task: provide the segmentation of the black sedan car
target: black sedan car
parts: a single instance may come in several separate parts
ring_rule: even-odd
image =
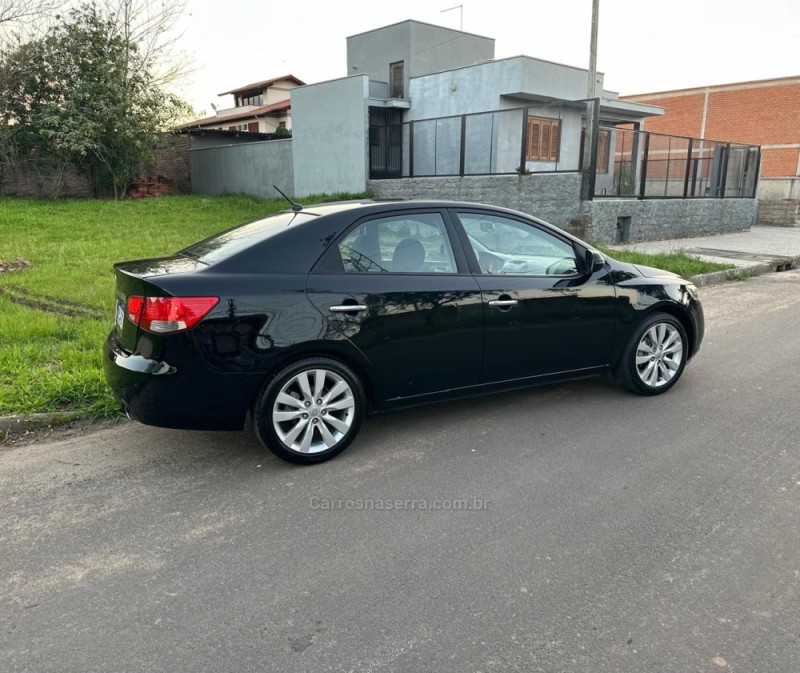
[[[693,283],[665,271],[617,262],[557,228],[518,212],[466,202],[338,202],[286,211],[222,232],[168,257],[116,264],[116,323],[105,344],[106,378],[129,417],[150,425],[190,429],[242,429],[249,412],[261,442],[279,457],[300,464],[317,463],[337,455],[354,440],[366,412],[611,372],[626,389],[645,396],[664,393],[677,382],[688,360],[698,351],[704,334],[703,310]]]

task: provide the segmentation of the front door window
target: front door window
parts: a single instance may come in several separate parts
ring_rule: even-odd
[[[476,213],[461,213],[459,217],[467,234],[471,247],[477,258],[482,273],[487,275],[498,274],[545,276],[557,276],[572,275],[577,272],[575,253],[571,245],[544,231],[522,222],[493,215]]]

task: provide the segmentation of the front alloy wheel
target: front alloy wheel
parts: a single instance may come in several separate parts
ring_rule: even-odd
[[[296,363],[286,368],[268,383],[256,405],[254,416],[256,431],[263,444],[279,457],[290,462],[305,464],[321,462],[338,454],[351,442],[357,433],[364,413],[364,398],[361,386],[355,374],[341,363],[325,358],[315,358]]]
[[[667,313],[655,313],[644,320],[633,332],[622,354],[616,373],[619,383],[628,390],[643,395],[656,395],[665,392],[675,384],[682,374],[688,356],[689,344],[685,329],[679,320]]]
[[[637,373],[641,381],[646,385],[657,388],[667,385],[680,370],[683,360],[684,349],[683,340],[676,327],[666,322],[659,322],[648,329],[640,340],[636,352],[635,360]]]

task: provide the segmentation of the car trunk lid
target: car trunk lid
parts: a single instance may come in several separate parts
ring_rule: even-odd
[[[180,255],[167,257],[139,260],[115,264],[114,268],[116,279],[114,325],[114,334],[118,344],[126,351],[131,352],[135,349],[140,329],[129,317],[127,309],[128,298],[132,296],[167,296],[171,294],[159,286],[155,279],[161,276],[193,272],[206,267],[203,262]]]

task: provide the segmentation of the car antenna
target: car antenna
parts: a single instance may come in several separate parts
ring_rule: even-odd
[[[273,187],[291,204],[293,212],[299,212],[303,210],[303,205],[296,203],[289,198],[283,191],[273,184]]]

